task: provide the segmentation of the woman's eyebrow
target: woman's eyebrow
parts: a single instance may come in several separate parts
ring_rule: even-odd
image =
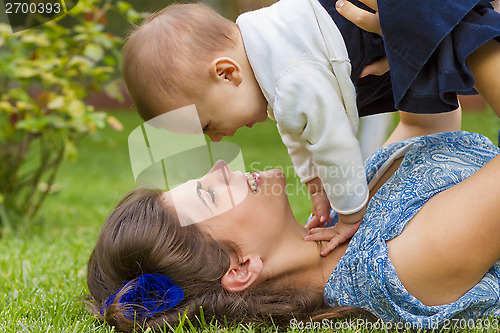
[[[197,181],[196,190],[197,194],[200,199],[209,210],[212,211],[211,207],[209,206],[201,195],[201,193],[202,185],[200,181]]]

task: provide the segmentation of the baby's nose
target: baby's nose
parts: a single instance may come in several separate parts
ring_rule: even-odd
[[[224,135],[217,131],[213,129],[206,131],[205,134],[214,142],[219,142],[224,136]]]
[[[222,140],[223,136],[224,135],[217,133],[218,134],[209,133],[211,134],[207,134],[213,142],[220,142]]]

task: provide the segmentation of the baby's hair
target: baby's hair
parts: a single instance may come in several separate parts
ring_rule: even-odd
[[[268,324],[272,322],[281,326],[287,326],[293,317],[302,320],[332,318],[337,318],[359,313],[363,313],[370,316],[366,311],[353,307],[337,308],[329,308],[323,300],[323,291],[285,287],[280,284],[279,278],[265,281],[239,292],[229,292],[222,286],[221,279],[230,267],[230,257],[241,257],[234,244],[218,242],[209,236],[196,224],[181,226],[173,209],[168,207],[161,197],[162,191],[138,189],[128,194],[113,211],[103,227],[98,241],[89,259],[87,275],[87,282],[90,295],[88,299],[89,310],[100,319],[104,320],[121,331],[130,332],[140,328],[145,329],[149,327],[154,330],[170,325],[174,327],[179,324],[182,314],[186,314],[192,324],[197,325],[201,306],[208,323],[213,317],[220,323],[251,322]],[[119,304],[117,296],[111,304],[105,305],[106,300],[121,288],[120,295],[127,292],[141,274],[162,274],[172,279],[173,283],[183,289],[184,297],[180,303],[171,309],[166,309],[136,323],[125,315],[136,304]]]
[[[122,63],[124,79],[138,112],[145,121],[184,105],[177,105],[183,99],[190,99],[190,92],[198,91],[204,84],[209,75],[208,66],[212,56],[219,52],[235,46],[237,42],[238,28],[235,23],[225,18],[209,7],[200,3],[192,4],[173,4],[149,16],[143,23],[131,32],[124,46]]]

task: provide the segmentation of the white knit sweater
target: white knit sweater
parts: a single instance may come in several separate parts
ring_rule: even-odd
[[[344,214],[352,214],[363,208],[368,199],[368,189],[359,144],[356,138],[358,123],[355,90],[350,77],[351,67],[343,38],[330,16],[317,0],[281,0],[272,6],[243,14],[235,21],[240,29],[248,59],[269,106],[269,116],[277,121],[277,127],[292,159],[296,171],[303,184],[316,177],[320,178],[333,208],[338,212]]]

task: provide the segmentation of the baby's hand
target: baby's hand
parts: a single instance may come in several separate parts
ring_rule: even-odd
[[[324,227],[325,223],[329,222],[331,220],[330,213],[331,208],[330,203],[326,194],[319,179],[320,178],[315,178],[306,184],[311,195],[312,205],[312,217],[309,221],[305,226],[308,230],[313,228],[320,227]]]
[[[312,203],[313,207],[312,208],[312,217],[309,221],[305,226],[308,230],[313,228],[320,227],[324,227],[325,223],[330,222],[331,218],[329,214],[331,209],[329,201],[325,192],[321,191],[322,192],[317,192],[311,195]]]
[[[320,255],[325,256],[337,246],[343,243],[354,235],[359,228],[365,213],[366,207],[354,214],[346,215],[339,214],[339,220],[333,227],[325,228],[314,228],[309,231],[309,235],[305,237],[305,241],[328,240],[330,241],[323,250]]]

